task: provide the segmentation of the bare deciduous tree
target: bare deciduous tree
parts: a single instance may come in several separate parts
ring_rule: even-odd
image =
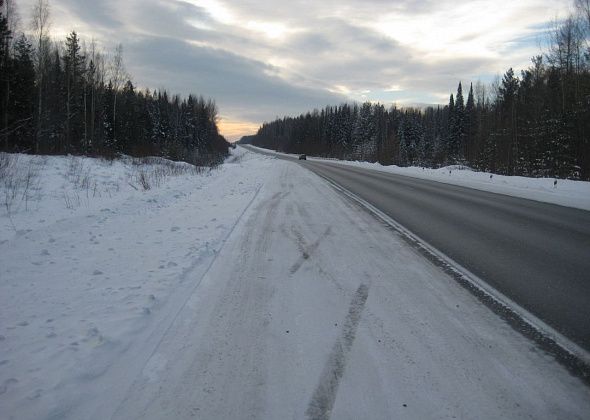
[[[50,25],[50,12],[49,5],[47,0],[37,0],[33,6],[32,15],[31,27],[34,33],[37,44],[36,64],[37,68],[38,100],[38,108],[35,151],[39,153],[40,142],[42,133],[43,105],[43,76],[45,72],[49,46],[49,40],[48,33]]]
[[[578,10],[581,14],[583,19],[585,19],[586,23],[586,24],[590,29],[590,0],[575,0],[575,5]]]
[[[110,81],[112,85],[113,89],[113,140],[116,141],[116,116],[117,96],[119,91],[128,77],[127,73],[124,66],[123,57],[123,48],[122,44],[118,44],[115,50],[115,54],[111,63],[110,70]]]

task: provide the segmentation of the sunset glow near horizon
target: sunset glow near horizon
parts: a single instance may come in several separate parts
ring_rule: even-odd
[[[554,20],[565,17],[571,4],[569,0],[522,0],[499,5],[496,1],[438,0],[402,1],[370,0],[365,1],[331,0],[312,2],[303,0],[279,1],[165,0],[50,0],[52,37],[60,42],[74,29],[88,42],[93,38],[109,53],[117,43],[123,43],[125,63],[135,85],[152,89],[166,88],[170,92],[185,95],[194,93],[215,99],[220,111],[219,128],[230,141],[255,132],[260,124],[287,115],[295,115],[327,105],[336,105],[345,101],[377,101],[389,105],[429,104],[446,103],[459,82],[488,81],[512,67],[517,71],[528,66],[531,57],[540,54],[548,28]],[[33,0],[23,0],[17,3],[23,29],[27,29]]]

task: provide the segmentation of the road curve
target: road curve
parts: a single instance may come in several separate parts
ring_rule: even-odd
[[[312,161],[299,161],[302,165],[314,172],[337,183],[381,210],[413,233],[469,270],[477,276],[586,350],[590,352],[590,212],[586,211],[462,187],[328,162]]]

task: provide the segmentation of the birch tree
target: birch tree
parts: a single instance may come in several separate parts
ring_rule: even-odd
[[[113,90],[113,141],[116,142],[116,123],[117,101],[118,92],[121,88],[128,77],[124,66],[123,57],[123,48],[122,44],[118,44],[115,50],[115,54],[111,63],[110,70],[110,80]]]
[[[43,107],[43,97],[44,75],[46,67],[49,44],[48,32],[50,25],[50,12],[49,5],[47,0],[37,0],[33,6],[31,26],[37,43],[36,66],[38,94],[37,117],[36,137],[35,148],[36,153],[39,153],[42,133]]]

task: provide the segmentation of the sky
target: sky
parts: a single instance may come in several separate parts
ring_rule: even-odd
[[[528,66],[531,57],[540,53],[546,32],[556,18],[564,17],[570,8],[571,0],[515,0],[507,2],[483,0],[280,0],[49,0],[51,11],[51,35],[58,41],[74,29],[87,41],[93,39],[108,52],[113,51],[117,43],[123,43],[125,65],[137,87],[154,89],[165,88],[170,92],[185,95],[194,93],[213,98],[220,109],[220,130],[230,141],[254,133],[263,122],[287,115],[295,116],[310,110],[349,101],[378,101],[385,104],[409,105],[446,103],[459,82],[489,81],[509,68],[522,69]],[[18,7],[24,27],[28,23],[33,0],[19,0]]]

